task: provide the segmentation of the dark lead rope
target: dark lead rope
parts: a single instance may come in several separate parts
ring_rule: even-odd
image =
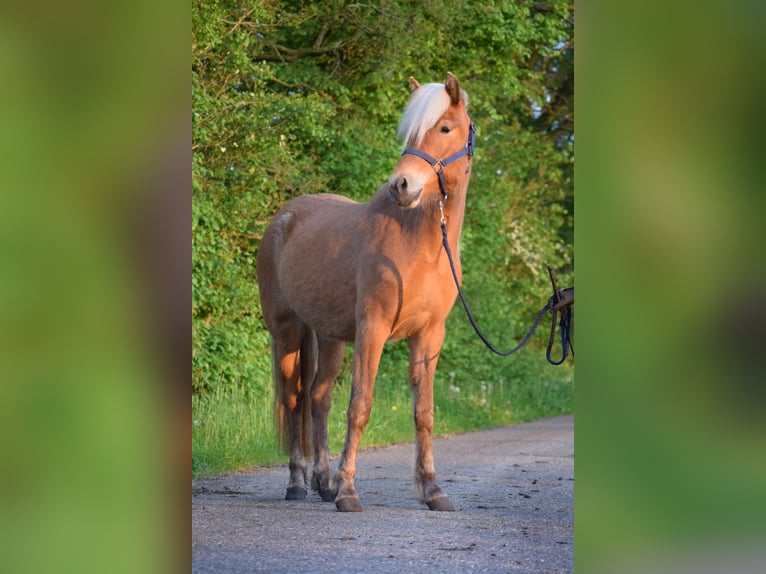
[[[571,312],[568,305],[556,305],[563,302],[551,274],[552,283],[554,283],[554,294],[539,312],[530,330],[521,342],[509,351],[501,351],[494,347],[479,328],[469,308],[458,279],[456,269],[447,238],[446,220],[443,215],[443,205],[440,201],[440,209],[442,213],[441,221],[442,243],[447,254],[450,266],[460,299],[467,316],[475,332],[488,349],[499,356],[509,356],[522,348],[530,341],[546,312],[551,311],[553,315],[550,336],[545,357],[551,365],[561,365],[567,357],[570,349],[574,358],[574,350],[570,340],[571,318]],[[561,334],[562,356],[560,360],[556,361],[551,357],[556,332],[557,318],[560,311],[561,315],[559,325]]]

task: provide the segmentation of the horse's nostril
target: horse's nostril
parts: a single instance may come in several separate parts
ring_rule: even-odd
[[[417,180],[409,181],[408,177],[401,175],[392,178],[389,182],[388,187],[388,195],[395,203],[402,207],[412,207],[416,206],[422,190],[418,185]]]
[[[390,193],[394,194],[398,196],[407,192],[408,184],[406,177],[399,177],[390,184],[389,189]]]

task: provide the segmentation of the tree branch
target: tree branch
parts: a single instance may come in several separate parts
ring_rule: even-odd
[[[291,63],[307,57],[313,57],[331,54],[336,54],[345,47],[359,39],[363,33],[359,29],[350,40],[337,42],[330,46],[316,46],[316,41],[313,47],[307,48],[291,48],[280,44],[272,43],[271,46],[274,51],[273,53],[264,53],[251,56],[251,59],[258,61],[268,61],[286,63]]]

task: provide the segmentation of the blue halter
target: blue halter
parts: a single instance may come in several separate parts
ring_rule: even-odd
[[[414,155],[429,163],[436,173],[439,183],[441,193],[444,199],[447,199],[447,192],[444,172],[444,168],[465,156],[473,157],[475,143],[475,125],[471,123],[469,129],[469,137],[464,147],[444,160],[436,159],[421,150],[414,148],[407,148],[403,151],[402,156],[409,154]]]

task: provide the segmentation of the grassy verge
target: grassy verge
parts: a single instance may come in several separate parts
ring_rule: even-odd
[[[511,359],[495,358],[474,342],[466,346],[445,346],[434,383],[435,405],[435,435],[444,435],[532,420],[572,412],[574,407],[573,367],[569,364],[554,368],[547,363],[540,349],[528,348]],[[286,462],[287,458],[278,448],[272,421],[272,393],[269,373],[265,373],[260,393],[247,392],[235,386],[192,398],[193,429],[192,436],[192,470],[195,477],[238,469],[250,466]],[[395,443],[413,440],[412,403],[407,376],[406,344],[396,344],[385,349],[376,385],[371,417],[363,436],[362,447]],[[350,352],[349,348],[344,367],[335,387],[329,423],[330,450],[337,454],[342,447],[346,428],[346,413],[350,392]]]
[[[253,465],[261,465],[279,462],[282,458],[276,442],[276,438],[272,424],[272,394],[256,395],[237,386],[219,388],[207,395],[192,395],[192,472],[194,477],[234,470]]]

